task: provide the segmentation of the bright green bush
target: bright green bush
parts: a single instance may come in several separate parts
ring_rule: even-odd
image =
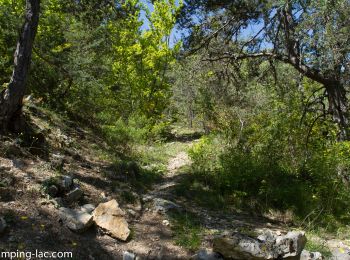
[[[325,151],[315,151],[306,162],[306,164],[295,171],[281,167],[284,159],[272,162],[265,154],[241,152],[241,150],[229,148],[218,154],[214,139],[205,137],[192,148],[190,154],[193,161],[193,168],[196,179],[227,197],[232,196],[239,197],[240,205],[247,208],[252,206],[265,212],[272,208],[283,211],[292,210],[301,221],[308,215],[307,222],[314,221],[321,223],[327,220],[329,214],[339,221],[349,220],[350,197],[348,188],[337,175],[340,167],[347,168],[349,164],[348,151],[350,145],[346,142],[336,144]]]
[[[309,112],[305,115],[302,122],[303,109],[298,103],[302,96],[296,92],[292,92],[280,100],[274,96],[266,99],[253,107],[255,113],[249,113],[244,119],[245,125],[242,130],[236,116],[238,110],[224,111],[230,114],[230,121],[226,121],[223,133],[202,138],[191,150],[190,154],[193,161],[193,175],[196,182],[201,182],[227,199],[227,205],[231,203],[237,208],[250,208],[264,212],[274,209],[281,211],[292,211],[296,217],[295,220],[304,225],[310,226],[321,225],[333,229],[341,222],[348,221],[350,216],[350,195],[348,186],[350,163],[350,142],[336,142],[336,127],[327,120],[317,121],[313,124],[315,116]],[[223,120],[219,116],[218,121]]]

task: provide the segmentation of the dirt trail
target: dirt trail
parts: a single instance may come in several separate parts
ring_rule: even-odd
[[[188,155],[185,151],[181,151],[183,152],[178,153],[175,157],[170,159],[167,166],[167,171],[162,180],[159,184],[156,184],[153,190],[148,193],[145,197],[155,197],[153,198],[160,197],[164,199],[165,199],[169,196],[172,189],[174,187],[178,184],[181,178],[179,171],[182,167],[191,165],[191,161]]]
[[[172,223],[168,224],[169,218],[166,214],[158,212],[154,207],[154,200],[165,200],[180,206],[182,214],[189,212],[196,215],[202,226],[206,230],[201,247],[210,249],[213,236],[217,234],[229,233],[235,231],[240,228],[246,228],[253,230],[257,230],[266,228],[278,230],[282,230],[280,226],[269,223],[266,219],[242,214],[237,214],[225,213],[200,207],[193,202],[187,199],[179,198],[174,191],[177,185],[179,184],[186,174],[181,171],[181,168],[191,165],[191,161],[186,151],[182,151],[168,161],[167,171],[160,183],[156,184],[152,190],[143,196],[144,206],[140,218],[134,221],[133,225],[134,235],[131,241],[118,247],[119,252],[129,251],[147,259],[188,259],[195,253],[176,245],[174,241],[173,231],[171,228]],[[189,142],[189,147],[193,144]]]
[[[126,251],[134,253],[142,258],[149,259],[189,259],[191,256],[191,252],[175,244],[173,237],[173,232],[171,229],[167,215],[159,212],[154,207],[154,199],[168,200],[172,199],[171,189],[179,183],[179,169],[191,163],[191,162],[187,153],[183,151],[178,154],[168,162],[167,171],[163,177],[162,181],[154,186],[152,190],[143,196],[144,203],[141,216],[132,223],[132,228],[134,234],[130,242],[118,246],[118,252],[124,252]]]

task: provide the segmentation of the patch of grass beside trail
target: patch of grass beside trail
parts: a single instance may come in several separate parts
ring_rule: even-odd
[[[227,199],[225,198],[219,193],[215,190],[199,181],[192,175],[191,174],[184,176],[181,181],[178,185],[176,185],[175,191],[177,196],[181,196],[187,198],[185,199],[190,199],[199,205],[210,209],[219,210],[224,210],[227,206]]]
[[[307,239],[308,239],[306,244],[305,249],[311,252],[320,252],[327,260],[330,256],[331,257],[332,254],[328,247],[326,243],[326,241],[314,234],[310,233],[307,234]]]
[[[170,218],[172,225],[172,229],[174,232],[174,237],[176,244],[190,250],[194,251],[198,250],[201,244],[202,236],[204,229],[203,229],[197,216],[192,213],[187,212],[183,213],[174,213],[170,214]]]

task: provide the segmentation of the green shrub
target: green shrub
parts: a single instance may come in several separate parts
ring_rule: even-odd
[[[190,154],[193,161],[194,180],[192,182],[199,182],[220,194],[226,199],[226,204],[235,203],[235,207],[258,209],[261,213],[266,212],[270,209],[276,209],[283,212],[292,210],[301,224],[311,227],[318,225],[326,226],[330,229],[335,230],[339,223],[349,221],[350,196],[348,188],[339,177],[339,171],[346,175],[346,171],[350,166],[349,161],[350,147],[349,142],[330,144],[324,148],[317,147],[310,151],[308,158],[298,157],[293,160],[304,160],[296,167],[286,167],[290,162],[291,158],[277,157],[271,157],[269,152],[260,147],[256,150],[245,151],[231,146],[221,146],[221,153],[218,146],[224,142],[210,136],[201,139],[191,150]]]

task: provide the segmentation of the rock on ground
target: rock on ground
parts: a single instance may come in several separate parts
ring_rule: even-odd
[[[191,257],[191,259],[196,260],[223,260],[222,256],[218,253],[214,252],[209,252],[205,249],[203,249],[198,252],[198,253]]]
[[[162,223],[164,226],[169,226],[170,224],[171,223],[167,220],[163,220]]]
[[[123,260],[135,260],[136,258],[135,254],[127,251],[126,250],[123,254]]]
[[[59,215],[61,220],[65,223],[67,227],[73,231],[77,232],[81,232],[86,230],[87,229],[93,224],[93,220],[92,215],[83,210],[77,210],[63,207],[59,209]]]
[[[324,259],[321,253],[317,252],[310,252],[306,250],[303,250],[300,257],[300,260],[322,260]]]
[[[304,232],[298,231],[292,231],[283,236],[277,236],[276,239],[274,247],[275,256],[281,256],[284,258],[298,256],[300,255],[306,244],[306,237]]]
[[[66,194],[66,200],[70,202],[74,202],[79,200],[79,199],[83,197],[84,193],[83,192],[80,188],[77,187],[71,191],[70,192]]]
[[[281,236],[275,236],[271,237],[271,233],[265,236],[259,236],[259,238],[253,238],[239,233],[235,233],[229,237],[218,237],[214,239],[213,250],[221,254],[224,258],[235,259],[257,260],[260,259],[290,259],[294,257],[299,257],[306,243],[305,232],[294,231],[293,232],[289,232],[285,235]]]
[[[179,205],[171,201],[160,198],[155,198],[154,201],[154,207],[155,211],[161,213],[165,213],[172,210],[176,210],[178,211],[182,208]]]
[[[100,203],[94,211],[93,214],[93,219],[98,226],[105,230],[109,233],[114,237],[121,240],[126,241],[130,234],[130,230],[129,230],[127,221],[125,219],[125,215],[124,211],[119,208],[119,205],[116,200],[112,200],[105,203]]]
[[[92,204],[86,204],[82,206],[81,209],[81,210],[86,212],[90,214],[92,214],[93,210],[94,212],[95,206]]]
[[[67,176],[63,176],[61,183],[62,187],[65,191],[69,191],[73,185],[73,178],[71,176],[65,175]]]
[[[334,239],[327,241],[327,245],[330,250],[332,255],[330,258],[332,260],[350,260],[350,247],[348,246],[342,241]]]

